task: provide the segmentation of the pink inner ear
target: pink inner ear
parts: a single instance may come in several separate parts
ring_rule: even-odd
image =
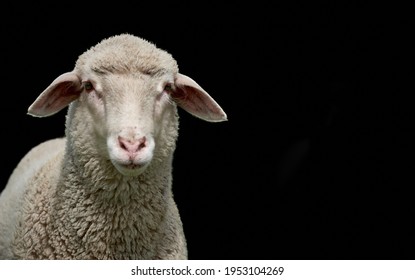
[[[175,81],[176,90],[171,93],[172,98],[174,99],[178,106],[195,116],[207,121],[214,122],[218,122],[227,120],[226,114],[211,96],[198,85],[195,81],[188,77],[182,74],[178,74]]]
[[[69,72],[61,75],[57,79],[53,81],[51,85],[45,89],[28,109],[28,113],[33,116],[44,117],[52,115],[58,112],[64,108],[73,101],[78,98],[82,91],[81,82],[77,75],[73,72]]]

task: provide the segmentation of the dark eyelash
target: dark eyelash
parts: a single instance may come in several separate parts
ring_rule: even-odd
[[[92,89],[94,88],[92,84],[92,83],[87,81],[88,82],[84,82],[84,89],[88,91],[94,90]]]
[[[164,91],[166,91],[168,93],[172,92],[173,90],[174,92],[174,88],[173,84],[169,83],[167,83],[164,87]]]

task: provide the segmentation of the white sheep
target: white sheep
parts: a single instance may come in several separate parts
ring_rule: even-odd
[[[52,115],[69,105],[66,121],[65,137],[47,141],[32,149],[21,161],[13,172],[0,198],[0,258],[5,259],[187,259],[187,247],[182,224],[172,193],[172,160],[178,134],[178,117],[176,104],[193,115],[207,121],[217,122],[226,120],[226,115],[219,105],[193,80],[178,72],[177,63],[169,53],[156,47],[153,43],[129,34],[122,34],[105,39],[79,56],[73,71],[60,75],[44,90],[29,108],[28,113],[34,116],[43,117]]]

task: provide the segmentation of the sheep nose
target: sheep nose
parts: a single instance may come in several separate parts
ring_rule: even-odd
[[[142,149],[147,146],[146,139],[146,137],[144,136],[138,139],[130,139],[119,136],[118,139],[119,144],[122,149],[126,151],[130,154],[132,154],[136,153]]]

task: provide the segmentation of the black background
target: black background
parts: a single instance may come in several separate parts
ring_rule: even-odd
[[[178,146],[175,154],[173,190],[183,221],[191,259],[415,259],[413,154],[414,140],[413,65],[413,30],[410,24],[411,15],[406,7],[374,6],[358,4],[292,5],[249,3],[226,7],[213,4],[157,4],[152,7],[143,6],[140,2],[114,3],[102,7],[57,3],[19,7],[3,4],[1,21],[2,135],[1,186],[5,186],[9,175],[20,159],[30,148],[44,140],[63,135],[66,109],[52,117],[40,119],[26,115],[27,108],[44,88],[60,74],[72,70],[78,55],[108,36],[126,32],[145,38],[171,53],[179,63],[180,71],[196,80],[228,113],[229,122],[215,124],[201,121],[180,110],[181,122]]]

